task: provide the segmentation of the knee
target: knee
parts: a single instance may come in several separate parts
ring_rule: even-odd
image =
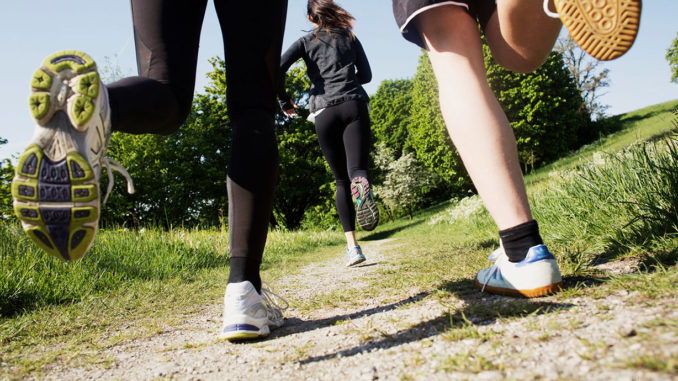
[[[498,64],[507,69],[517,73],[530,73],[539,68],[546,59],[551,50],[541,50],[526,48],[519,49],[517,48],[510,48],[507,46],[493,46],[490,43],[490,49],[493,57]]]
[[[516,73],[531,73],[540,67],[547,56],[526,55],[516,54],[503,54],[501,55],[493,55],[496,62],[503,67]]]
[[[335,178],[335,182],[336,188],[337,190],[342,189],[346,189],[349,187],[350,181],[347,179],[339,179]]]

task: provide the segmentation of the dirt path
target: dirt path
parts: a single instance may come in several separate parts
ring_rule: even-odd
[[[559,379],[678,380],[675,374],[656,372],[632,364],[641,364],[646,354],[678,358],[678,300],[657,300],[641,303],[635,294],[622,292],[599,299],[589,298],[563,299],[543,298],[532,312],[519,318],[476,318],[469,306],[474,303],[500,308],[524,301],[475,293],[473,299],[451,296],[440,297],[432,290],[408,290],[394,298],[366,297],[347,303],[327,303],[319,308],[313,301],[340,300],[343,294],[356,296],[378,279],[379,271],[389,267],[398,268],[400,254],[397,240],[381,240],[362,245],[368,259],[364,266],[350,269],[344,267],[343,257],[326,263],[315,263],[273,285],[274,289],[289,300],[292,306],[285,314],[290,318],[266,340],[245,344],[234,344],[216,339],[221,322],[221,300],[216,300],[197,315],[189,317],[181,325],[168,327],[160,334],[107,349],[100,355],[114,359],[106,368],[53,369],[48,379],[132,379],[136,380],[164,378],[198,380],[246,379],[254,380],[283,379],[325,380],[480,379]],[[452,313],[454,329],[449,330]]]

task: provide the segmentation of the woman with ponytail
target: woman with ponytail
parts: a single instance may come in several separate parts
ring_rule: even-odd
[[[336,206],[347,241],[347,267],[363,262],[365,258],[355,238],[355,218],[364,230],[373,230],[379,221],[379,212],[372,193],[367,169],[369,148],[370,124],[368,106],[369,97],[361,85],[371,80],[371,70],[362,46],[352,31],[354,17],[332,0],[308,0],[307,17],[314,27],[311,32],[297,40],[283,55],[281,61],[281,72],[282,76],[298,59],[303,59],[307,68],[307,73],[312,83],[308,105],[310,113],[308,120],[314,122],[319,143],[323,153],[334,175],[336,184]],[[282,88],[280,92],[281,106],[287,116],[296,117],[297,106]],[[357,199],[357,213],[353,205],[352,196]]]

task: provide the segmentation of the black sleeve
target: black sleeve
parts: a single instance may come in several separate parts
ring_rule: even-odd
[[[280,76],[278,94],[280,101],[280,105],[283,110],[290,109],[292,108],[290,95],[285,91],[285,79],[287,70],[298,60],[301,58],[304,51],[304,46],[302,40],[298,39],[288,48],[282,56],[280,64]]]
[[[360,42],[357,38],[355,39],[357,52],[355,65],[357,69],[357,77],[362,85],[363,84],[370,82],[372,78],[372,74],[370,66],[367,58],[362,46]]]

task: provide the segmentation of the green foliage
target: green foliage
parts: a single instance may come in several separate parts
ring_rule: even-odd
[[[326,164],[315,135],[314,124],[306,120],[309,111],[302,108],[299,112],[300,117],[292,119],[280,116],[278,120],[277,135],[280,159],[279,176],[274,203],[274,215],[275,223],[288,229],[295,229],[300,226],[304,218],[323,219],[325,214],[332,214],[334,207],[329,205],[326,201],[335,199],[328,185],[334,180]],[[310,82],[306,74],[306,67],[302,63],[291,68],[288,72],[286,78],[286,88],[297,105],[303,108],[307,104],[310,87]],[[307,210],[313,210],[320,215],[308,215]],[[323,208],[313,208],[321,204]],[[338,220],[334,219],[335,225]]]
[[[678,83],[678,32],[676,36],[673,40],[671,44],[667,50],[666,57],[670,67],[672,75],[671,76],[671,82]]]
[[[179,131],[169,136],[147,135],[135,135],[116,133],[112,136],[108,154],[126,167],[135,182],[136,193],[132,195],[127,194],[123,181],[118,181],[102,213],[103,225],[123,225],[133,227],[150,224],[167,226],[206,224],[215,226],[220,224],[219,218],[227,208],[227,195],[225,183],[230,146],[230,126],[226,110],[224,62],[213,58],[212,63],[214,70],[207,75],[212,79],[206,93],[195,96],[191,112]],[[104,177],[102,190],[107,182]]]
[[[404,79],[402,80],[383,80],[376,93],[370,99],[370,108],[371,130],[374,137],[373,141],[385,143],[387,147],[395,151],[395,157],[399,157],[409,148],[408,129],[410,122],[410,117],[412,106],[412,95],[413,81]]]
[[[11,190],[11,184],[14,174],[14,168],[10,160],[6,158],[0,161],[0,218],[14,216],[13,212]],[[0,137],[0,146],[7,144],[7,139]]]
[[[408,130],[410,143],[418,161],[426,168],[433,173],[440,182],[440,187],[446,189],[444,199],[449,198],[449,192],[460,192],[470,187],[470,181],[459,156],[451,141],[441,114],[438,97],[438,87],[431,64],[427,55],[423,53],[420,57],[417,71],[413,80],[412,93],[412,112]]]
[[[552,52],[540,68],[530,74],[516,74],[502,67],[495,62],[487,46],[483,46],[488,82],[511,123],[517,140],[519,156],[526,171],[557,159],[576,146],[579,128],[583,125],[582,115],[578,112],[582,104],[582,98],[569,72],[565,67],[561,53]]]

